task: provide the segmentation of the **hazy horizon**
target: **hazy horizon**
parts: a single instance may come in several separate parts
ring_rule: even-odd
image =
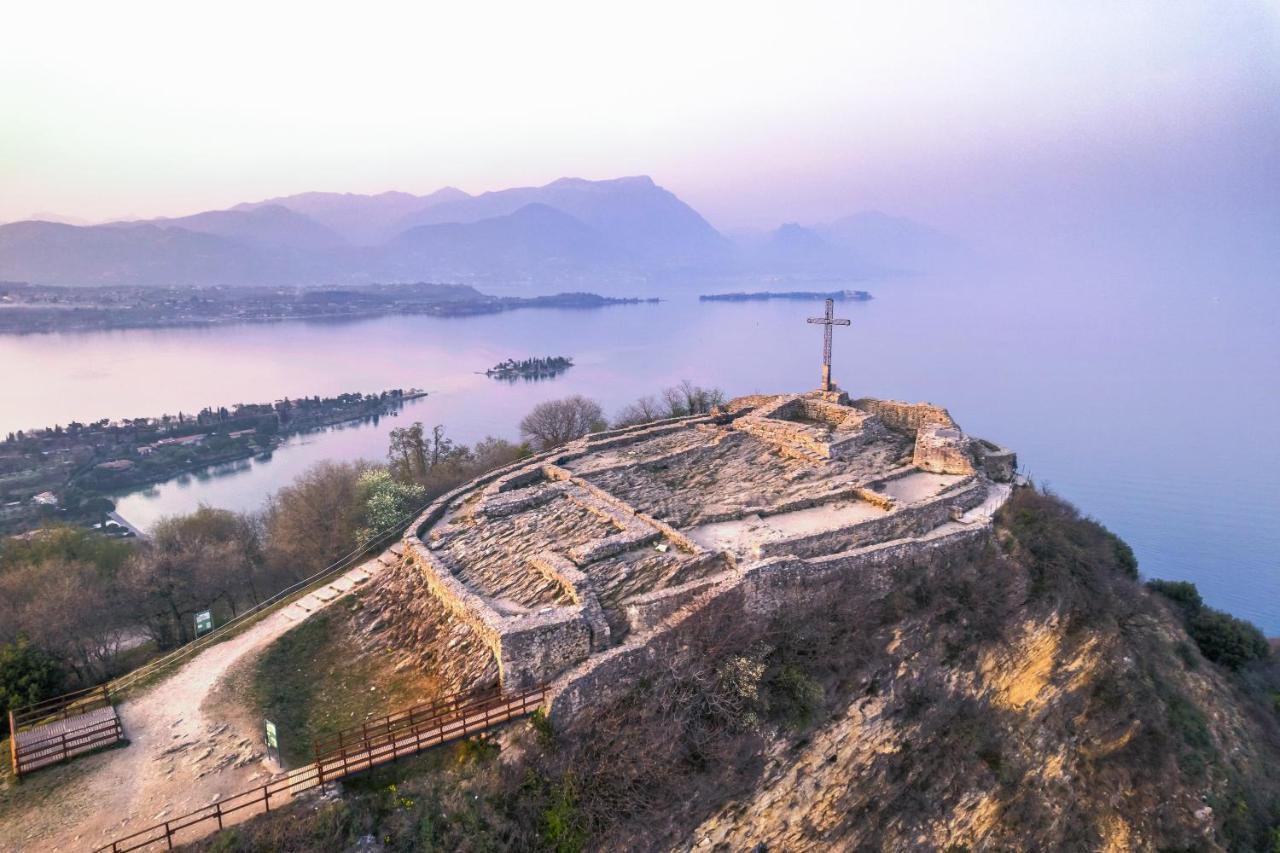
[[[865,208],[909,216],[977,240],[1037,224],[1045,234],[1098,220],[1185,219],[1186,210],[1265,229],[1279,220],[1280,146],[1280,6],[1259,2],[1217,6],[1184,3],[1078,4],[1062,8],[993,3],[977,9],[931,4],[850,8],[807,4],[780,18],[763,7],[658,6],[647,16],[626,16],[589,4],[536,8],[401,9],[392,5],[356,19],[308,6],[223,6],[197,28],[184,25],[186,11],[157,3],[118,9],[89,4],[19,7],[13,32],[24,32],[0,57],[0,185],[0,222],[48,212],[74,221],[175,216],[306,191],[427,193],[451,185],[473,194],[573,176],[596,180],[643,173],[677,194],[721,230],[828,221]]]

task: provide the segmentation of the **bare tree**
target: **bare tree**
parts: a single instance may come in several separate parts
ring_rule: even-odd
[[[662,390],[657,398],[647,395],[624,407],[619,413],[615,422],[615,426],[626,426],[651,422],[660,419],[705,414],[725,402],[724,392],[717,388],[705,388],[695,385],[687,379],[678,384]]]
[[[521,435],[528,440],[539,450],[554,448],[592,432],[596,432],[605,428],[606,423],[599,403],[579,395],[574,395],[558,400],[547,401],[537,405],[520,423]]]
[[[653,395],[644,395],[620,410],[614,421],[614,426],[621,427],[647,423],[663,418],[666,414],[662,404]]]
[[[368,466],[356,463],[322,462],[309,469],[292,484],[281,489],[270,503],[264,520],[268,560],[275,569],[286,577],[295,580],[310,574],[349,552],[355,545],[355,532],[363,525],[363,508],[360,501],[359,476]]]

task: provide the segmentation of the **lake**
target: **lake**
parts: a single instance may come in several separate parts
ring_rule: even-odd
[[[965,430],[1016,449],[1023,469],[1105,523],[1133,545],[1146,576],[1194,580],[1209,601],[1280,635],[1280,466],[1276,424],[1280,424],[1278,302],[1271,286],[1111,272],[1097,274],[1061,268],[851,283],[874,293],[875,301],[837,306],[854,325],[835,330],[834,377],[850,393],[945,404]],[[357,322],[260,324],[215,328],[79,333],[0,338],[0,431],[71,421],[196,411],[205,406],[417,385],[431,393],[392,417],[291,438],[267,460],[253,460],[174,481],[119,500],[120,514],[145,529],[162,515],[189,511],[201,503],[250,510],[318,459],[384,458],[390,428],[417,420],[446,426],[449,436],[468,443],[489,434],[516,439],[518,421],[536,402],[576,392],[596,398],[611,415],[629,400],[686,378],[736,394],[812,389],[819,379],[821,332],[804,320],[822,311],[817,302],[701,303],[694,297],[594,310],[527,310],[470,318],[388,317]],[[568,354],[577,364],[556,380],[507,384],[477,374],[503,358]]]

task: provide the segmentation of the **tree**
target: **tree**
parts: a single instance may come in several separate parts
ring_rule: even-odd
[[[421,508],[425,498],[426,489],[417,483],[404,483],[394,480],[387,469],[371,469],[360,475],[358,485],[364,510],[364,527],[359,536],[360,541],[367,541],[404,522],[407,516]]]
[[[643,424],[658,420],[666,416],[663,406],[653,395],[645,395],[620,410],[614,421],[614,426],[621,427]]]
[[[325,461],[310,468],[292,484],[281,489],[269,504],[264,520],[266,549],[269,563],[279,572],[292,579],[299,579],[315,572],[351,551],[355,543],[356,532],[363,524],[363,510],[358,482],[359,477],[369,467],[362,463],[339,463]]]
[[[605,428],[606,424],[600,404],[578,394],[558,400],[547,401],[537,405],[520,423],[521,434],[539,450],[547,450]]]
[[[274,585],[271,578],[260,576],[262,560],[261,536],[255,520],[232,512],[203,506],[192,514],[163,519],[155,526],[150,539],[121,575],[121,592],[134,609],[135,615],[162,648],[191,640],[195,614],[221,601],[233,617],[244,607],[261,599],[259,591]]]
[[[21,636],[15,642],[0,645],[0,724],[6,732],[8,727],[8,711],[39,702],[56,695],[63,690],[63,675],[55,660],[37,648],[30,645],[25,637]]]
[[[615,420],[615,426],[630,426],[667,418],[706,414],[726,401],[724,392],[717,388],[705,388],[695,385],[688,380],[684,380],[679,384],[662,390],[657,398],[651,395],[641,397],[621,410]]]
[[[1270,652],[1269,644],[1262,632],[1255,626],[1221,611],[1205,608],[1189,621],[1188,630],[1204,657],[1236,671],[1250,661],[1266,659]]]

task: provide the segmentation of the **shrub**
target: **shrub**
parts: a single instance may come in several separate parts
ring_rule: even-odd
[[[825,695],[822,685],[797,667],[789,665],[780,668],[769,681],[769,705],[775,716],[794,729],[803,729],[811,723],[815,714],[821,706]]]
[[[1165,597],[1177,605],[1189,614],[1197,612],[1203,607],[1203,600],[1194,583],[1183,581],[1172,581],[1157,579],[1147,581],[1147,588]]]
[[[1256,626],[1220,611],[1205,608],[1193,618],[1188,627],[1189,632],[1204,656],[1210,660],[1236,671],[1251,661],[1266,659],[1270,650],[1266,638]]]
[[[8,726],[8,711],[38,702],[56,695],[60,692],[63,682],[63,674],[56,662],[42,651],[27,644],[26,637],[20,636],[16,643],[0,645],[0,727],[6,731]]]

